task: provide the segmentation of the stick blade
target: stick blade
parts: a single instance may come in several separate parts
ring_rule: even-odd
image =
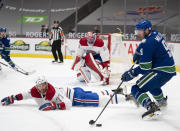
[[[89,123],[91,125],[92,125],[96,122],[94,120],[90,120]]]

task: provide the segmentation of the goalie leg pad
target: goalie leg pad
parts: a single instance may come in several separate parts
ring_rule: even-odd
[[[91,75],[89,70],[85,67],[81,67],[78,73],[77,74],[77,78],[80,82],[84,82],[89,83],[91,79]]]
[[[90,68],[93,74],[94,74],[96,78],[101,80],[102,81],[104,77],[103,76],[101,72],[101,70],[99,66],[96,62],[94,58],[91,53],[85,56],[85,61],[86,65]]]
[[[85,62],[84,59],[81,58],[77,56],[76,57],[74,61],[71,69],[77,71],[82,67],[83,67]]]

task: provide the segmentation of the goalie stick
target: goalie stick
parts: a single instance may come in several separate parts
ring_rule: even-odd
[[[35,70],[28,72],[16,65],[15,67],[19,67],[15,69],[18,69],[16,71],[22,74],[26,75],[30,75],[36,72],[35,71]],[[8,66],[8,65],[1,62],[0,63],[1,64],[7,67],[11,68],[13,67]]]

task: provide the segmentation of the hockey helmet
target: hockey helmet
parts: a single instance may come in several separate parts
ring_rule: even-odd
[[[47,84],[48,82],[46,78],[44,77],[46,76],[39,76],[36,81],[36,87],[39,88],[40,88],[40,85],[44,83]]]
[[[152,30],[152,25],[150,21],[145,19],[141,19],[143,20],[140,20],[136,26],[136,30],[144,30],[144,31],[148,28],[150,30]]]
[[[94,32],[87,32],[86,35],[87,43],[92,45],[92,43],[93,45],[96,39],[96,35],[92,33]]]
[[[0,27],[0,32],[6,32],[6,28],[2,27]]]

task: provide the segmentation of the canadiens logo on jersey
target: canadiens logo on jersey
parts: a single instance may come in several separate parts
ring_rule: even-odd
[[[92,53],[94,56],[96,53],[96,52],[92,50],[87,50],[87,53]]]

